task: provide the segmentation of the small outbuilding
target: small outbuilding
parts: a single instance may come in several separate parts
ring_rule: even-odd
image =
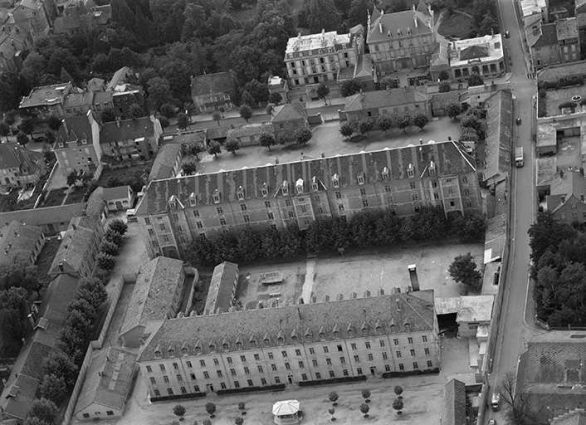
[[[274,423],[278,425],[288,424],[296,424],[300,423],[299,410],[300,404],[298,400],[286,400],[284,401],[280,401],[274,404],[272,410],[274,417]]]
[[[109,212],[123,211],[132,208],[134,202],[135,196],[133,191],[130,186],[126,185],[127,186],[121,186],[103,189],[103,199],[106,204],[107,210]]]

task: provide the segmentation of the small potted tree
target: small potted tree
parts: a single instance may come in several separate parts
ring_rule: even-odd
[[[184,416],[186,412],[186,410],[184,406],[180,405],[176,405],[173,409],[173,413],[179,418],[179,421],[183,421],[184,420]]]
[[[333,391],[329,393],[328,397],[330,401],[334,407],[338,405],[337,401],[339,397],[337,393],[334,391]]]
[[[397,415],[401,415],[402,414],[402,410],[404,406],[404,403],[402,399],[397,398],[397,399],[394,400],[392,406],[396,411]]]
[[[246,415],[246,406],[244,402],[240,402],[239,401],[238,406],[239,411],[240,409],[241,415]]]
[[[335,409],[332,407],[328,409],[328,413],[332,416],[331,417],[330,421],[332,422],[336,421],[336,418],[334,417]]]
[[[394,387],[394,393],[396,394],[398,399],[402,399],[403,398],[401,394],[403,393],[403,389],[402,387],[397,385],[397,386]]]
[[[206,412],[209,414],[210,418],[214,418],[215,416],[216,406],[214,403],[208,402],[205,406]]]
[[[370,407],[368,404],[364,403],[363,402],[360,406],[360,410],[363,414],[365,419],[369,417],[368,411],[369,413]]]
[[[235,418],[235,425],[243,425],[244,421],[244,419],[240,416]]]
[[[362,391],[362,396],[365,400],[366,403],[370,403],[370,401],[369,397],[371,396],[371,392],[368,390],[366,389]]]

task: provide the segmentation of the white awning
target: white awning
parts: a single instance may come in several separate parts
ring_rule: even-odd
[[[287,400],[285,401],[280,401],[274,404],[272,411],[273,415],[277,416],[292,415],[296,414],[299,410],[300,403],[296,400]]]

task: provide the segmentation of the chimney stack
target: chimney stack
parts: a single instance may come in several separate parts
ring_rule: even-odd
[[[408,266],[409,273],[411,284],[412,290],[415,291],[419,291],[420,289],[416,268],[416,264],[413,264]]]

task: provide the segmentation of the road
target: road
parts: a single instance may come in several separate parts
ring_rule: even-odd
[[[510,216],[512,225],[509,264],[505,279],[505,291],[498,332],[497,345],[493,361],[493,370],[490,378],[491,388],[495,388],[507,372],[516,372],[519,355],[524,351],[527,341],[540,331],[533,325],[533,320],[525,321],[526,302],[531,312],[533,300],[529,290],[528,272],[530,252],[527,231],[534,220],[536,207],[534,179],[534,152],[532,138],[535,116],[533,97],[537,92],[535,80],[528,78],[528,53],[524,51],[522,29],[519,24],[513,0],[499,0],[502,28],[501,32],[510,31],[510,38],[505,40],[505,45],[508,49],[508,59],[512,61],[510,85],[515,99],[515,119],[520,116],[523,125],[515,126],[513,144],[524,147],[525,157],[525,166],[512,171],[513,194],[512,203],[513,207]],[[504,418],[504,409],[497,413],[490,412],[488,417],[497,419],[497,423],[508,423]]]

